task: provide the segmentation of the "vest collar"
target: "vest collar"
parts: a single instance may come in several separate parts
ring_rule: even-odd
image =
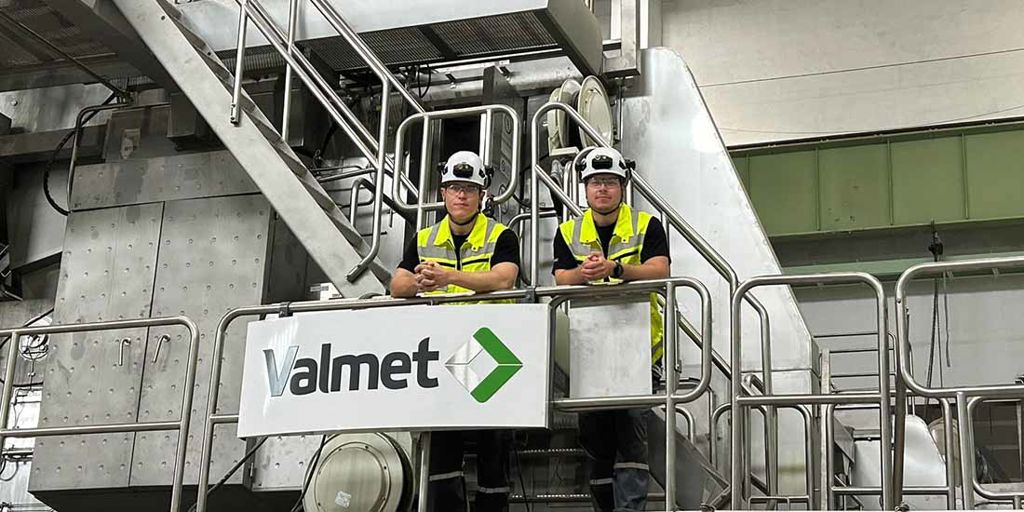
[[[613,233],[616,236],[623,242],[627,243],[635,234],[633,229],[632,214],[631,208],[625,203],[619,205],[619,211]],[[593,214],[592,210],[588,208],[583,214],[580,238],[580,242],[587,243],[597,242],[598,238],[597,229],[593,219]]]
[[[487,229],[488,221],[487,217],[482,212],[477,214],[475,222],[467,240],[474,250],[480,249],[486,242],[485,238]],[[443,246],[448,245],[454,247],[454,243],[448,216],[446,215],[438,225],[438,231],[434,243],[435,246]],[[461,248],[454,248],[457,250]]]

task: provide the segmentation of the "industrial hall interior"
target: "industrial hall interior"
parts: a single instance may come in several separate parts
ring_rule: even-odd
[[[1024,510],[1024,0],[0,0],[0,512],[593,512],[756,510]]]

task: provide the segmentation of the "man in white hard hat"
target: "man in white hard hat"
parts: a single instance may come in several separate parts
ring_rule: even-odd
[[[518,276],[520,261],[519,241],[514,232],[482,213],[481,208],[490,179],[490,172],[477,154],[467,151],[458,151],[450,157],[441,172],[441,191],[447,214],[439,223],[419,231],[414,239],[408,244],[402,261],[392,276],[391,291],[393,297],[466,292],[485,292],[514,288]],[[437,512],[463,512],[467,510],[463,467],[464,441],[472,433],[457,431],[437,431],[432,434],[429,476],[430,485],[428,503],[429,510]],[[506,510],[509,492],[508,475],[508,432],[493,430],[479,430],[477,438],[477,491],[474,510],[481,512],[497,512]]]
[[[612,148],[590,147],[580,152],[574,160],[573,171],[578,172],[585,186],[588,208],[582,217],[563,222],[554,238],[554,276],[558,285],[613,284],[625,281],[667,278],[670,274],[670,256],[665,232],[659,221],[648,213],[634,210],[623,201],[625,188],[634,166]],[[650,409],[638,409],[601,411],[579,414],[580,441],[592,460],[590,485],[595,509],[604,512],[645,510],[649,478],[646,418]],[[663,319],[652,296],[651,315],[651,349],[652,365],[656,370],[663,354]]]

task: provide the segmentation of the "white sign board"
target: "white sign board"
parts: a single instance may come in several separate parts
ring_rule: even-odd
[[[550,309],[544,304],[485,304],[448,306],[411,306],[300,314],[290,317],[249,323],[239,413],[238,436],[245,437],[294,433],[337,431],[411,430],[466,428],[547,428]]]

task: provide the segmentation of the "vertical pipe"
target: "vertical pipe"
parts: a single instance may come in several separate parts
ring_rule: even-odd
[[[833,505],[831,493],[831,486],[833,466],[833,454],[834,444],[832,438],[834,434],[832,430],[831,405],[825,404],[820,406],[820,472],[821,480],[819,484],[820,488],[819,493],[820,499],[818,507],[821,510],[829,510]],[[820,367],[821,379],[820,386],[822,394],[831,394],[831,351],[826,348],[820,352]]]
[[[244,61],[246,46],[246,41],[248,18],[246,11],[248,0],[241,0],[239,13],[239,17],[237,33],[237,42],[235,71],[232,100],[230,107],[230,123],[237,125],[240,121],[240,106],[242,90],[242,84],[244,68]]]
[[[424,228],[424,220],[425,210],[423,205],[434,196],[428,196],[427,191],[427,182],[429,175],[430,161],[431,159],[430,154],[432,126],[429,116],[423,115],[423,127],[421,147],[419,187],[419,200],[416,207],[416,230]]]
[[[282,116],[281,137],[285,144],[288,144],[289,132],[289,122],[291,111],[291,107],[292,85],[293,79],[291,66],[286,64]],[[296,30],[299,0],[289,0],[288,30],[287,33],[287,49],[290,55],[294,50],[294,43],[296,35]]]
[[[823,499],[828,505],[822,509],[827,509],[834,505],[835,499],[833,488],[833,473],[835,465],[835,443],[834,439],[835,433],[834,414],[835,408],[835,404],[829,404],[825,406],[825,422],[823,427],[826,434],[826,440],[828,448],[825,454],[825,463],[827,467],[822,476],[824,486],[822,492]]]
[[[185,381],[182,390],[180,423],[178,429],[178,437],[172,486],[170,510],[174,512],[179,512],[181,507],[183,488],[184,471],[187,457],[187,445],[190,434],[189,430],[192,413],[192,404],[195,387],[199,344],[199,335],[197,327],[191,320],[187,320],[187,327],[190,339]],[[205,494],[205,487],[202,492]]]
[[[489,166],[493,165],[493,146],[492,142],[493,130],[493,111],[488,109],[485,113],[481,114],[480,149],[480,155],[485,166]]]
[[[1021,479],[1024,480],[1024,403],[1018,401],[1015,407],[1017,432],[1017,445],[1019,469]]]
[[[211,368],[210,384],[208,388],[208,399],[206,417],[206,423],[204,431],[198,480],[198,493],[196,505],[196,512],[205,512],[206,508],[214,434],[215,425],[211,419],[216,413],[220,387],[220,376],[222,368],[223,347],[228,325],[236,316],[230,313],[222,318],[217,328],[214,340]]]
[[[963,509],[972,511],[975,507],[973,483],[975,478],[973,426],[968,423],[969,419],[967,396],[962,392],[956,392],[957,419],[959,434],[961,476],[963,500]]]
[[[1022,496],[1020,495],[1015,495],[1012,497],[1013,503],[1013,508],[1016,510],[1020,510],[1022,507]]]
[[[744,508],[745,490],[743,486],[745,468],[743,464],[744,440],[744,428],[746,421],[746,416],[743,409],[738,400],[742,392],[742,366],[740,333],[741,329],[741,318],[740,313],[743,290],[737,290],[732,293],[730,315],[730,339],[731,343],[730,358],[730,365],[732,370],[730,395],[732,416],[730,444],[731,448],[730,459],[731,457],[730,479],[732,490],[730,499],[732,510],[740,510]]]
[[[764,416],[765,442],[765,458],[766,480],[769,495],[779,495],[778,460],[778,414],[776,406],[765,406]],[[773,393],[772,356],[769,317],[765,314],[761,319],[761,343],[763,394],[770,397]],[[776,509],[777,502],[769,501],[767,509]]]
[[[383,209],[384,183],[387,144],[386,140],[388,125],[391,87],[388,81],[383,81],[381,91],[381,112],[379,122],[379,142],[375,165],[376,167],[373,192],[373,215],[370,247],[368,251],[346,277],[349,282],[355,282],[359,277],[372,263],[379,252],[381,241],[381,236]]]
[[[814,431],[813,415],[810,409],[803,406],[796,406],[803,417],[805,432],[805,487],[808,500],[807,504],[809,509],[813,508],[814,498],[814,475],[813,471],[814,463],[813,449],[814,441]]]
[[[665,349],[663,362],[666,381],[666,412],[665,417],[666,423],[665,454],[666,458],[665,505],[666,512],[675,511],[676,479],[676,416],[674,396],[677,388],[678,378],[676,370],[677,348],[678,314],[676,303],[676,284],[670,281],[666,286],[664,325],[664,345]],[[708,350],[708,342],[701,350]]]
[[[530,217],[531,221],[530,228],[530,283],[534,286],[538,286],[539,250],[538,234],[539,230],[539,188],[538,184],[539,158],[539,149],[538,138],[540,130],[538,120],[543,110],[543,107],[534,116],[530,132],[531,161],[530,168]]]
[[[17,331],[13,331],[10,335],[8,343],[8,355],[5,362],[4,373],[4,383],[0,400],[0,450],[1,452],[5,440],[2,431],[8,427],[8,423],[11,403],[14,388],[16,363],[18,355],[18,349],[20,341],[20,336]]]
[[[870,284],[876,293],[876,324],[878,340],[879,396],[880,446],[882,501],[882,509],[887,510],[894,510],[896,506],[894,498],[893,463],[894,455],[892,441],[892,421],[890,405],[889,370],[888,329],[886,312],[885,293],[880,282],[873,279]],[[905,423],[905,419],[898,415],[895,419],[896,424]],[[902,452],[898,455],[902,460]],[[899,487],[902,491],[902,482]]]
[[[421,433],[419,442],[420,458],[420,462],[418,484],[418,512],[428,512],[429,476],[429,462],[431,455],[431,431]]]
[[[953,420],[952,407],[948,398],[940,398],[939,402],[942,409],[944,434],[946,480],[947,484],[947,508],[953,511],[956,507],[956,468],[953,463],[955,450],[956,450],[953,429]]]
[[[905,418],[907,413],[907,387],[902,377],[900,368],[912,366],[912,361],[903,361],[902,345],[908,323],[905,305],[897,296],[894,306],[896,318],[896,333],[893,350],[897,377],[894,379],[895,397],[895,418]],[[904,456],[906,440],[905,432],[906,428],[905,421],[897,421],[894,426],[893,439],[893,476],[894,502],[903,503],[902,495],[905,461]]]

